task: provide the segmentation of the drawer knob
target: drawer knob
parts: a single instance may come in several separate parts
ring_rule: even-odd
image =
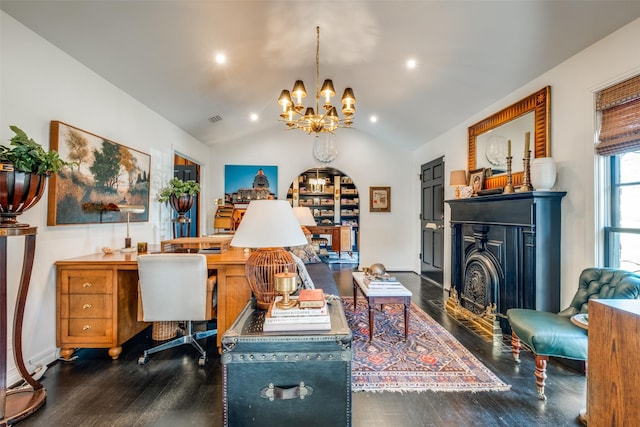
[[[85,282],[82,286],[84,287],[82,288],[88,288],[92,287],[93,284],[89,282]]]
[[[82,331],[87,331],[92,329],[91,325],[84,325],[82,329],[84,330]]]
[[[90,309],[92,308],[92,304],[84,304],[83,307],[83,309],[88,310],[86,309]]]

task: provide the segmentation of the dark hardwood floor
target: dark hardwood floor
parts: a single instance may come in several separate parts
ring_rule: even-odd
[[[152,355],[145,366],[138,366],[137,359],[144,349],[152,345],[149,329],[125,344],[119,360],[112,361],[105,350],[86,349],[78,351],[76,360],[69,362],[57,362],[50,366],[41,381],[47,390],[47,402],[43,408],[17,425],[21,427],[42,426],[216,426],[222,425],[222,387],[220,358],[215,349],[215,339],[207,339],[207,347],[210,358],[204,368],[198,367],[196,351],[185,346]],[[502,380],[511,385],[511,390],[506,392],[489,392],[353,393],[353,427],[474,426],[576,426],[578,412],[586,406],[586,381],[583,375],[555,361],[549,363],[546,393],[549,400],[543,402],[536,397],[533,359],[531,353],[523,352],[521,365],[514,364],[508,347],[494,347],[454,320],[430,301],[444,298],[442,290],[412,273],[394,273],[413,293],[413,301],[440,323]],[[350,270],[339,269],[334,272],[342,295],[352,295]]]

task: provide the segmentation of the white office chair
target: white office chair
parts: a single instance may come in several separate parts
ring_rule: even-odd
[[[217,330],[208,330],[201,332],[193,332],[193,321],[205,321],[210,320],[215,302],[215,278],[209,278],[208,274],[206,256],[201,254],[186,254],[165,253],[143,255],[137,256],[142,315],[142,320],[147,322],[166,321],[184,321],[187,325],[186,334],[157,346],[144,351],[143,355],[138,359],[138,363],[142,365],[146,363],[149,355],[166,349],[189,343],[200,352],[199,366],[204,366],[206,359],[206,353],[196,340],[217,334]]]

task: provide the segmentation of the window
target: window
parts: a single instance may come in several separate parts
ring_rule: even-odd
[[[608,157],[610,174],[609,179],[608,216],[604,230],[604,256],[605,266],[633,271],[640,271],[640,76],[635,76],[598,92],[596,98],[596,107],[600,127],[598,135],[598,142],[595,148],[597,154]]]
[[[610,186],[611,190],[610,197],[610,213],[609,226],[604,228],[605,246],[605,263],[607,267],[619,268],[630,271],[640,271],[640,150],[621,154],[610,156]]]

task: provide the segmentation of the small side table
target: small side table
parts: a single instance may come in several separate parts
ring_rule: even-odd
[[[360,272],[352,272],[353,282],[354,310],[357,305],[357,291],[359,289],[368,301],[369,311],[369,341],[373,340],[374,326],[374,309],[377,304],[404,304],[404,330],[405,342],[408,337],[408,330],[410,306],[412,293],[408,289],[403,286],[399,288],[389,289],[369,289],[364,280],[364,273]]]

